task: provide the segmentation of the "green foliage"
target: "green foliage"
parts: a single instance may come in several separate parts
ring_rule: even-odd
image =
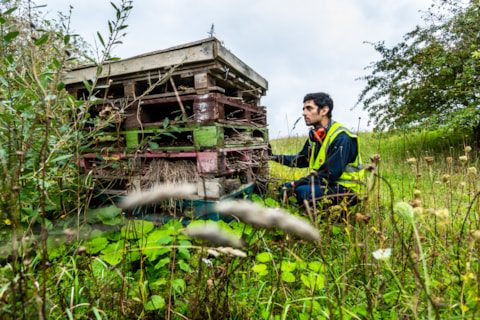
[[[382,59],[370,65],[371,74],[361,78],[368,83],[358,99],[357,104],[362,104],[379,130],[390,127],[399,128],[409,128],[423,124],[428,127],[449,126],[456,128],[474,127],[478,132],[479,116],[477,98],[480,60],[474,55],[480,44],[478,36],[480,18],[477,1],[470,1],[467,5],[457,1],[443,1],[438,6],[434,5],[425,15],[425,27],[419,27],[404,36],[404,41],[391,48],[387,48],[383,42],[373,44],[375,50],[381,55]]]

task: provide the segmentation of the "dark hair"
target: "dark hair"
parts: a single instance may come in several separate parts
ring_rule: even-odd
[[[309,100],[313,100],[315,104],[319,107],[319,111],[323,106],[328,106],[329,108],[328,115],[327,113],[328,118],[332,118],[332,112],[334,105],[333,101],[329,94],[321,92],[317,92],[319,93],[312,93],[306,94],[303,100],[304,103]]]

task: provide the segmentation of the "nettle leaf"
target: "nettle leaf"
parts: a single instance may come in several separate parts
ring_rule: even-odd
[[[166,304],[166,302],[164,298],[158,295],[153,295],[147,302],[145,305],[145,310],[149,311],[156,310],[163,308]]]

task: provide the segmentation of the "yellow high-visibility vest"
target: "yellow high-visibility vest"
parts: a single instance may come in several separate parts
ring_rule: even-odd
[[[360,193],[365,185],[364,180],[365,173],[363,164],[361,160],[359,141],[357,136],[353,134],[345,127],[337,122],[334,122],[331,126],[326,135],[316,157],[314,155],[316,144],[321,142],[312,141],[310,138],[309,141],[311,147],[309,165],[310,170],[318,170],[322,164],[326,161],[326,155],[330,145],[341,131],[347,133],[352,138],[357,140],[357,156],[353,162],[348,164],[347,165],[345,170],[335,183],[337,183],[345,187],[350,188],[353,192]]]

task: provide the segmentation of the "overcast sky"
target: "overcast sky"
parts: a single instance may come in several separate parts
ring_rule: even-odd
[[[433,0],[223,0],[135,0],[128,22],[127,35],[123,44],[115,48],[114,55],[124,58],[199,40],[209,37],[210,27],[214,24],[214,36],[224,43],[226,48],[269,81],[269,89],[261,102],[267,108],[270,138],[284,137],[290,135],[304,135],[308,131],[302,119],[292,132],[293,124],[301,115],[304,95],[310,92],[327,91],[334,100],[333,118],[356,132],[360,122],[360,130],[367,130],[368,114],[360,107],[352,109],[365,83],[356,79],[369,71],[364,68],[380,58],[371,46],[364,42],[385,41],[390,47],[401,41],[404,34],[423,24],[422,14],[431,4]],[[98,30],[107,38],[107,20],[113,20],[114,12],[109,0],[36,0],[37,4],[47,4],[46,10],[52,18],[59,11],[67,13],[70,4],[74,7],[72,17],[72,28],[88,42],[93,44]]]

